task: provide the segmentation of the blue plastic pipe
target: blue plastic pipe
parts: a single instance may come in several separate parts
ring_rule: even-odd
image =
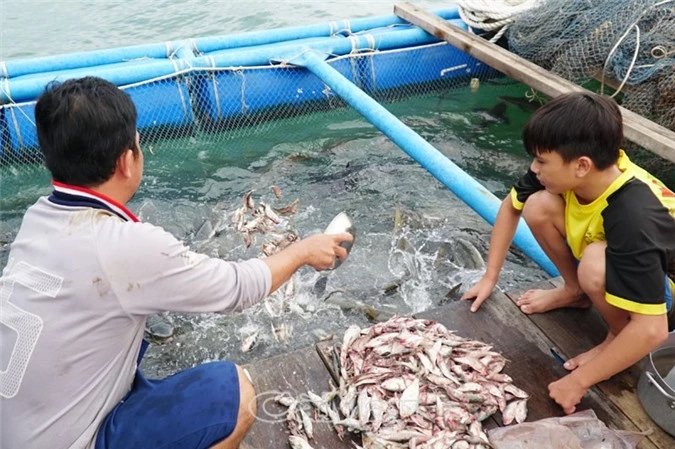
[[[195,39],[195,50],[204,53],[228,49],[254,46],[315,37],[327,37],[339,34],[345,35],[381,27],[389,27],[393,25],[409,25],[409,23],[395,15],[372,17],[349,20],[342,20],[321,24],[245,33],[234,35],[207,37]],[[431,12],[446,20],[460,18],[457,6],[443,9],[431,10]]]
[[[308,69],[317,76],[338,95],[367,119],[416,161],[489,223],[494,224],[501,201],[493,194],[416,133],[400,121],[396,117],[325,62],[324,57],[308,50],[290,62]],[[558,276],[559,272],[537,243],[523,219],[521,219],[512,242],[532,259],[551,276]]]
[[[395,15],[331,22],[322,24],[277,29],[228,35],[197,38],[183,41],[147,44],[52,56],[4,61],[0,61],[0,79],[47,72],[55,72],[120,63],[140,59],[148,59],[165,60],[186,42],[189,42],[189,51],[199,54],[228,49],[263,45],[293,40],[317,37],[327,37],[342,33],[355,33],[375,28],[408,23]],[[431,10],[435,14],[445,19],[457,19],[459,15],[457,7]]]
[[[342,55],[367,50],[384,50],[409,47],[438,42],[441,40],[414,26],[403,26],[384,29],[375,29],[372,33],[355,35],[348,38],[340,36],[304,39],[299,41],[278,43],[240,49],[233,49],[199,57],[190,57],[190,51],[184,40],[173,44],[174,59],[152,59],[113,64],[99,67],[86,67],[64,71],[34,74],[15,78],[0,78],[0,104],[12,102],[18,103],[32,101],[41,94],[47,84],[54,80],[62,81],[89,75],[99,76],[119,86],[123,86],[166,76],[190,68],[211,68],[267,66],[273,61],[283,61],[294,57],[307,48],[320,53],[335,55]],[[466,29],[467,25],[460,20],[451,20],[454,25]],[[187,57],[174,57],[182,55]]]

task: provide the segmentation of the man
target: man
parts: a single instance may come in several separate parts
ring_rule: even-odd
[[[139,187],[143,172],[143,158],[136,129],[136,110],[129,96],[104,79],[88,77],[49,86],[37,101],[35,113],[40,146],[53,179],[54,192],[28,208],[12,248],[0,283],[2,366],[0,389],[0,446],[7,449],[52,448],[234,448],[240,443],[255,417],[255,391],[239,367],[226,361],[200,365],[160,381],[148,380],[136,369],[142,355],[142,339],[147,315],[164,311],[191,312],[232,312],[251,306],[282,285],[301,266],[308,265],[322,271],[347,255],[340,243],[351,240],[350,234],[311,236],[264,260],[254,259],[235,264],[193,252],[161,228],[141,223],[125,206]]]
[[[572,413],[587,389],[636,363],[666,339],[673,322],[673,296],[675,273],[675,194],[656,178],[630,161],[625,153],[619,149],[623,137],[621,112],[616,103],[610,98],[586,92],[561,95],[537,111],[524,127],[523,140],[527,152],[534,158],[529,171],[519,180],[503,203],[496,219],[491,239],[486,274],[461,299],[474,299],[471,311],[476,311],[494,289],[521,212],[541,246],[561,273],[565,285],[555,289],[527,291],[517,302],[523,313],[538,313],[562,307],[596,307],[608,325],[609,332],[605,341],[596,347],[566,362],[565,367],[572,373],[549,385],[550,396],[568,413]]]

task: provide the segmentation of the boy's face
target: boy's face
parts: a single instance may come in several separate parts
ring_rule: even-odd
[[[552,150],[548,152],[540,152],[533,160],[530,167],[547,191],[553,194],[559,194],[565,191],[573,189],[576,185],[578,180],[576,174],[576,164],[574,160],[566,164],[558,153]]]

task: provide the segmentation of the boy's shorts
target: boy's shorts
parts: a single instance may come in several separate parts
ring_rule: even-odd
[[[235,364],[226,361],[203,364],[160,380],[147,380],[138,369],[131,391],[106,417],[99,428],[96,440],[95,449],[206,449],[229,436],[236,427],[240,400],[238,372]],[[148,343],[143,342],[138,364]]]

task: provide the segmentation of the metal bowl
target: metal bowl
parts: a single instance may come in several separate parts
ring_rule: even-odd
[[[675,332],[671,332],[665,343],[650,353],[645,361],[644,368],[639,380],[637,390],[638,398],[645,411],[660,428],[675,437]]]

